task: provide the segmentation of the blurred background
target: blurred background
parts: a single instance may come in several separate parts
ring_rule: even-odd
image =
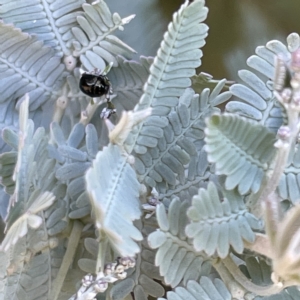
[[[295,0],[206,0],[206,5],[209,9],[208,18],[206,22],[210,28],[207,43],[202,49],[204,53],[203,63],[199,70],[205,72],[212,74],[215,78],[225,78],[233,80],[237,79],[237,71],[246,67],[246,59],[254,53],[256,46],[263,45],[268,41],[274,39],[278,39],[285,42],[286,36],[292,32],[296,32],[300,33],[300,0]],[[118,36],[138,52],[137,59],[139,55],[153,56],[154,57],[173,14],[180,6],[185,1],[181,0],[107,0],[107,3],[113,12],[119,12],[122,18],[132,13],[137,15],[125,28],[124,32],[118,32]]]

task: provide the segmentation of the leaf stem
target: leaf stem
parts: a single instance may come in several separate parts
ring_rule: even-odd
[[[67,106],[68,100],[68,98],[64,96],[60,96],[56,101],[56,103],[54,113],[52,118],[53,122],[60,124],[62,118],[64,114],[65,110]]]
[[[66,276],[70,266],[73,261],[74,256],[78,245],[83,227],[82,223],[78,221],[74,221],[73,226],[68,242],[67,250],[66,250],[61,266],[55,279],[53,283],[52,289],[50,293],[49,299],[53,300],[57,300],[62,287]]]
[[[233,277],[235,281],[236,281],[243,287],[250,292],[260,296],[269,296],[280,292],[284,287],[283,285],[275,285],[275,284],[268,286],[260,286],[253,283],[245,276],[234,262],[230,256],[229,256],[222,260],[222,261],[227,269]]]
[[[231,294],[234,299],[244,299],[244,297],[247,292],[247,290],[234,280],[234,278],[232,275],[225,266],[221,259],[217,259],[213,264],[214,267],[229,290]]]
[[[273,243],[277,232],[280,213],[280,200],[274,193],[276,189],[279,184],[280,179],[285,170],[289,155],[291,149],[294,145],[299,132],[299,113],[291,104],[286,104],[285,107],[288,118],[288,126],[282,126],[278,131],[280,136],[280,130],[287,132],[287,136],[286,140],[278,138],[280,139],[274,144],[278,149],[277,155],[275,160],[275,164],[272,175],[268,181],[267,185],[262,192],[260,199],[260,203],[264,203],[265,213],[266,232]]]
[[[107,250],[108,244],[108,240],[106,236],[104,235],[103,239],[102,237],[99,243],[97,258],[96,269],[96,274],[97,274],[102,271],[102,272],[104,271],[105,257]]]
[[[67,98],[68,88],[66,84],[65,84],[62,89],[61,92],[61,96],[57,98],[53,116],[52,119],[52,121],[58,123],[59,125],[64,114],[66,108],[68,104],[68,96]]]
[[[89,123],[93,116],[99,106],[100,105],[105,102],[103,100],[97,101],[97,98],[93,98],[93,100],[89,102],[89,103],[84,111],[81,112],[81,117],[79,122],[83,124],[85,126]]]

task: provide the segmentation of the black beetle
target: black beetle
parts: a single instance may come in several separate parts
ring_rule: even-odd
[[[112,91],[111,86],[111,84],[107,76],[99,74],[98,74],[94,71],[95,72],[87,73],[83,73],[80,79],[79,86],[80,90],[85,94],[93,98],[98,97],[102,97],[100,96],[106,95],[106,98],[109,99],[109,96]]]

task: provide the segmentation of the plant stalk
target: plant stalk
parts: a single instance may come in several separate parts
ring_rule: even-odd
[[[272,175],[269,179],[266,187],[262,192],[260,199],[260,203],[264,203],[266,230],[268,236],[272,245],[274,243],[277,231],[277,227],[280,220],[281,213],[280,206],[280,199],[276,196],[275,191],[279,183],[280,179],[283,174],[286,167],[290,152],[292,148],[295,144],[299,131],[299,112],[290,105],[286,105],[286,110],[288,117],[288,123],[289,135],[287,140],[278,140],[275,145],[278,147],[278,150]]]
[[[90,122],[97,109],[104,101],[103,100],[97,101],[97,98],[93,98],[92,101],[90,101],[85,110],[81,112],[81,117],[79,122],[83,124],[85,126]]]
[[[53,283],[52,289],[50,293],[49,299],[53,300],[57,300],[65,279],[70,266],[73,261],[74,256],[78,245],[83,227],[82,223],[78,221],[74,221],[73,223],[73,227],[69,238],[67,249],[64,256],[61,266],[55,279]]]
[[[275,284],[268,286],[260,286],[253,283],[245,276],[234,262],[230,256],[229,256],[222,260],[222,261],[227,269],[233,277],[235,281],[236,281],[243,287],[250,292],[260,296],[269,296],[280,292],[284,287],[283,285],[275,285]]]
[[[100,272],[100,271],[104,272],[105,256],[107,251],[108,245],[108,240],[105,236],[100,240],[99,244],[97,257],[96,270],[96,274]]]

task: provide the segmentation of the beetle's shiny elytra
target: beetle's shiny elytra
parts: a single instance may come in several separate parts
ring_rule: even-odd
[[[95,98],[100,97],[104,95],[107,101],[107,106],[102,111],[100,115],[101,118],[108,119],[111,115],[116,113],[116,109],[110,99],[110,95],[113,93],[111,84],[108,78],[105,74],[108,74],[105,72],[101,73],[99,69],[95,69],[94,71],[88,72],[83,73],[80,78],[79,87],[82,92],[90,97]],[[94,104],[94,102],[92,99],[91,103]],[[111,67],[111,64],[108,66]]]
[[[111,85],[109,79],[104,75],[95,74],[83,73],[80,79],[79,86],[81,91],[85,94],[93,98],[98,97],[102,97],[100,96],[106,95],[106,98],[109,99],[110,89],[111,91]]]

